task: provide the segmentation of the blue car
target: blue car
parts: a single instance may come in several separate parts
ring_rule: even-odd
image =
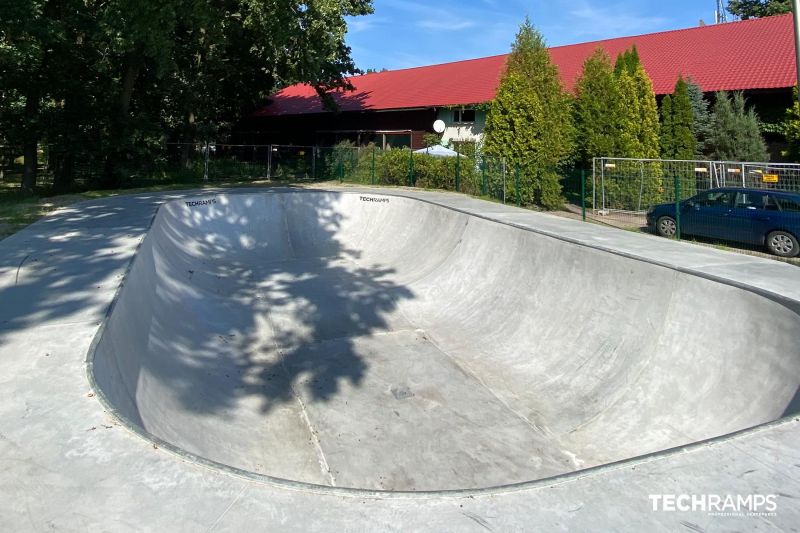
[[[796,257],[800,251],[800,193],[755,189],[733,188],[718,188],[702,192],[680,203],[680,229],[682,234],[737,242],[766,247],[769,252],[782,257]],[[675,203],[656,205],[647,212],[647,224],[661,236],[672,237],[676,234],[677,228]]]

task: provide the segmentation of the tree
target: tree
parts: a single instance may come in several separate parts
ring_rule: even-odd
[[[640,62],[637,52],[634,57],[636,61],[633,76],[639,108],[640,128],[639,136],[644,158],[659,158],[659,121],[657,104],[652,82]]]
[[[485,134],[484,151],[488,156],[506,157],[511,169],[519,168],[520,174],[520,199],[527,204],[537,204],[549,209],[556,209],[564,205],[557,169],[571,158],[574,144],[574,128],[572,119],[571,98],[564,89],[556,68],[552,63],[542,35],[526,19],[518,32],[495,98],[488,113]]]
[[[617,149],[619,157],[644,158],[658,158],[660,152],[659,127],[659,115],[655,95],[651,81],[640,61],[637,49],[633,47],[618,56],[615,68],[615,72],[621,97],[619,145]]]
[[[712,117],[709,108],[709,103],[705,98],[701,88],[689,78],[687,81],[687,90],[691,104],[694,125],[693,130],[696,141],[695,154],[695,158],[700,159],[705,159],[708,155],[708,145],[712,130]]]
[[[589,166],[594,157],[608,157],[616,155],[618,144],[617,135],[618,131],[617,127],[621,108],[619,91],[610,58],[602,48],[598,48],[584,63],[582,74],[576,83],[575,122],[578,157],[583,164]]]
[[[791,0],[730,0],[728,4],[728,11],[734,15],[744,19],[756,18],[781,14],[791,12],[792,8]]]
[[[640,65],[640,58],[636,46],[634,45],[629,49],[619,54],[615,63],[615,74],[620,75],[623,71],[627,71],[629,74],[633,75],[636,69],[637,65]]]
[[[0,13],[0,131],[25,143],[27,188],[35,185],[35,153],[38,142],[58,143],[53,161],[58,186],[68,187],[75,157],[102,162],[102,185],[115,187],[125,175],[125,166],[153,161],[166,140],[194,141],[197,136],[208,136],[225,129],[252,110],[277,88],[300,82],[312,84],[323,98],[333,89],[349,86],[344,77],[358,72],[345,42],[346,17],[371,13],[371,0],[315,0],[299,4],[293,0],[256,1],[252,0],[105,0],[7,0]]]
[[[621,69],[615,77],[619,92],[621,105],[618,113],[617,130],[617,140],[614,154],[618,157],[631,158],[641,158],[646,157],[641,141],[640,102],[638,98],[636,82],[627,69]]]
[[[696,146],[696,140],[694,134],[694,120],[691,101],[688,91],[688,86],[683,77],[679,77],[672,95],[665,96],[662,102],[661,151],[663,158],[668,159],[690,160],[694,158]]]
[[[668,159],[672,158],[672,154],[674,154],[675,150],[674,127],[673,122],[672,99],[671,95],[667,94],[662,99],[660,112],[661,116],[661,127],[660,131],[661,139],[661,152],[662,158]]]
[[[794,96],[792,106],[786,112],[786,118],[784,122],[784,132],[788,145],[788,150],[784,155],[788,157],[791,161],[800,162],[800,103],[798,103],[798,89],[796,86],[793,91]]]
[[[660,156],[659,114],[652,83],[642,65],[637,51],[635,46],[618,57],[615,71],[620,97],[619,121],[617,126],[618,136],[617,157],[637,159],[656,159]],[[658,162],[641,163],[630,161],[617,162],[617,170],[623,174],[640,175],[640,180],[621,180],[606,187],[618,208],[639,210],[644,206],[653,205],[662,200],[661,166]]]
[[[711,154],[713,158],[721,160],[738,161],[767,161],[769,157],[765,144],[760,132],[758,118],[752,109],[747,109],[745,100],[741,92],[734,93],[732,98],[725,92],[720,92],[716,94],[716,99],[713,109],[713,130],[710,139]]]

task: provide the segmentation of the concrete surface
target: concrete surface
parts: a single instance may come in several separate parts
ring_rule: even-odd
[[[461,530],[591,529],[636,530],[792,529],[799,521],[796,399],[800,365],[796,340],[800,279],[795,267],[570,221],[450,194],[348,189],[347,193],[267,191],[263,194],[159,194],[115,198],[66,208],[0,243],[0,491],[0,529],[119,530]],[[648,494],[777,494],[778,509],[769,516],[714,516],[702,511],[652,511]],[[104,327],[98,330],[130,265],[127,277]],[[755,426],[752,430],[691,445],[695,442]],[[217,203],[189,206],[185,203],[212,199]]]

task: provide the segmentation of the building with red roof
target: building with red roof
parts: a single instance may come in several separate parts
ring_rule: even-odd
[[[276,93],[267,105],[255,113],[248,126],[259,133],[262,142],[329,145],[346,138],[364,144],[370,141],[380,145],[420,147],[424,133],[432,131],[433,121],[440,119],[446,122],[445,141],[475,141],[482,132],[486,112],[480,107],[493,99],[504,71],[507,54],[450,63],[368,74],[348,78],[355,90],[331,93],[339,111],[326,111],[314,88],[301,84],[290,86]],[[635,45],[657,95],[670,94],[679,76],[690,77],[707,93],[719,91],[744,91],[766,122],[774,121],[791,104],[791,88],[797,84],[792,15],[769,17],[549,48],[566,89],[572,90],[586,58],[601,47],[613,58]]]

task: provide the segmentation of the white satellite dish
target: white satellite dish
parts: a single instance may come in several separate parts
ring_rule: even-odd
[[[435,132],[440,134],[444,132],[446,128],[446,123],[442,120],[436,120],[433,124],[433,128]]]

